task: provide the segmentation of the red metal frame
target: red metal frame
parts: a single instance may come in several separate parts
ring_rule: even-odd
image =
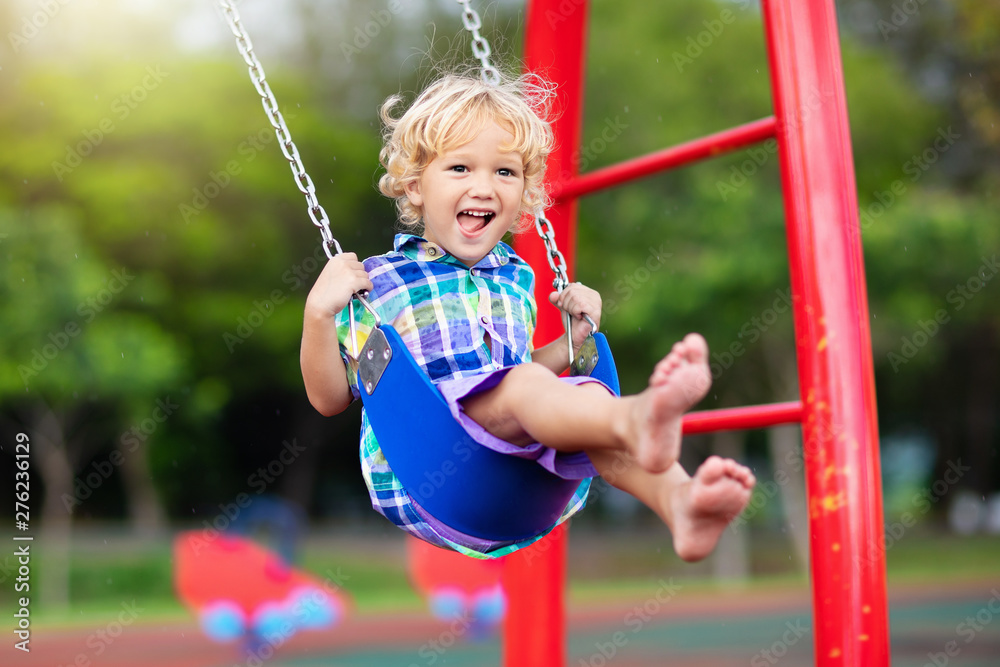
[[[554,184],[551,193],[556,201],[568,200],[631,181],[658,172],[682,166],[739,149],[775,136],[776,130],[776,119],[772,116],[743,125],[601,169]]]
[[[504,584],[508,597],[508,611],[505,626],[504,667],[563,667],[565,663],[565,594],[567,531],[561,528],[529,548],[508,555],[504,570]],[[582,141],[583,55],[585,47],[588,7],[587,2],[566,3],[568,11],[562,11],[554,0],[528,1],[526,23],[525,63],[528,70],[541,74],[559,86],[553,125],[557,145],[548,162],[548,175],[561,174],[570,179],[577,174],[578,167],[573,154]],[[574,275],[575,260],[577,201],[570,199],[556,203],[547,214],[566,260],[570,281]],[[543,276],[547,270],[546,250],[536,234],[523,234],[515,240],[516,250]],[[555,308],[540,308],[536,334],[536,340],[552,340],[562,335],[563,327]],[[541,304],[547,303],[552,283],[540,278],[536,283],[536,301]],[[549,16],[558,16],[561,21],[551,22]]]
[[[878,436],[867,297],[859,229],[857,197],[835,11],[833,1],[765,0],[762,4],[770,66],[785,206],[800,383],[803,405],[803,441],[809,506],[816,658],[818,665],[888,665],[889,651],[884,552],[878,549],[883,535],[883,523]]]
[[[778,142],[785,207],[801,401],[689,414],[684,420],[684,433],[764,427],[786,423],[802,423],[810,522],[816,661],[818,665],[889,665],[888,630],[884,553],[876,548],[882,535],[882,508],[878,438],[867,301],[853,165],[833,0],[761,0],[776,115],[578,177],[572,149],[580,145],[587,0],[528,0],[525,56],[526,66],[558,84],[560,109],[554,128],[558,147],[549,162],[549,174],[562,175],[562,181],[550,184],[557,203],[549,214],[571,273],[573,269],[577,197],[659,171],[714,156],[774,136]],[[505,580],[510,602],[503,663],[508,667],[564,667],[566,530],[561,528],[544,541],[507,559]],[[540,240],[526,235],[517,240],[518,251],[542,273],[548,263]],[[539,312],[539,340],[561,336],[562,326],[554,308]],[[548,285],[539,280],[537,300],[545,304]]]

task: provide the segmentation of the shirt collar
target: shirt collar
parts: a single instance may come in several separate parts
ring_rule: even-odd
[[[400,233],[395,236],[393,248],[411,260],[432,262],[439,261],[461,266],[468,268],[463,262],[452,256],[440,246],[414,234]],[[505,243],[499,242],[493,249],[472,268],[494,268],[502,266],[511,261],[512,257],[516,258],[512,248]]]

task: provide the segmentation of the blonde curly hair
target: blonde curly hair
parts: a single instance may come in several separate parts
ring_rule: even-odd
[[[379,179],[379,190],[386,196],[396,200],[400,223],[405,227],[421,230],[422,211],[411,203],[406,195],[405,187],[419,178],[429,163],[437,156],[471,141],[487,123],[495,122],[513,135],[512,143],[501,150],[520,153],[523,159],[524,188],[519,213],[512,231],[521,231],[528,222],[525,214],[549,203],[544,185],[546,161],[553,145],[553,134],[548,120],[549,104],[554,95],[553,86],[538,76],[527,74],[516,78],[502,77],[499,85],[486,84],[476,74],[444,74],[426,88],[398,119],[392,113],[403,100],[397,95],[389,97],[381,107],[384,145],[380,152],[380,162],[387,172]]]

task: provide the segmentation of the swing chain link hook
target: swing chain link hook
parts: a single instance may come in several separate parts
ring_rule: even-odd
[[[491,49],[487,40],[480,34],[479,30],[482,26],[482,21],[478,14],[470,5],[471,0],[456,0],[463,7],[462,20],[465,28],[472,36],[471,48],[475,57],[479,59],[482,65],[481,76],[484,83],[488,85],[498,86],[501,82],[499,71],[490,63]]]
[[[250,78],[261,99],[263,107],[274,130],[282,153],[290,165],[297,188],[305,197],[311,222],[320,230],[323,249],[329,260],[343,252],[338,240],[333,236],[328,215],[318,200],[313,181],[306,171],[296,146],[288,129],[275,97],[268,84],[263,67],[256,56],[249,36],[241,22],[240,14],[231,0],[218,0],[225,18],[236,39],[238,50],[248,67]],[[354,295],[374,318],[376,328],[381,325],[381,319],[367,299],[367,291],[361,291]],[[354,313],[353,298],[349,305],[349,318],[355,358],[359,356]]]

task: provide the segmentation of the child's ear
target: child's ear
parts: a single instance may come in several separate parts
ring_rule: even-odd
[[[422,195],[420,191],[420,186],[419,179],[415,179],[404,184],[404,191],[411,205],[418,208],[422,207]]]

